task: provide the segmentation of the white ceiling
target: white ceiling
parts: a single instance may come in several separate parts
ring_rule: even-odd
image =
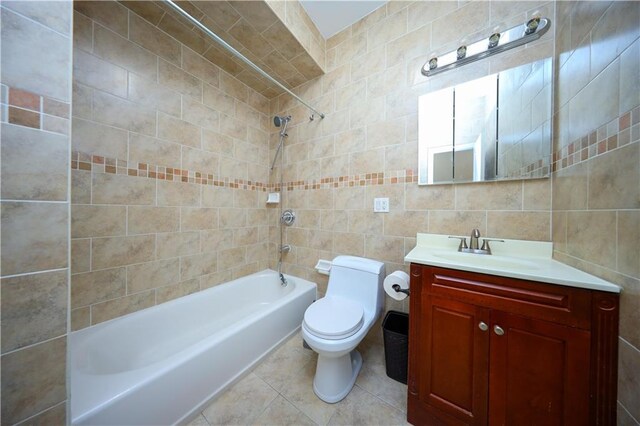
[[[341,30],[356,22],[373,11],[386,3],[386,1],[356,0],[301,0],[302,5],[326,40]]]

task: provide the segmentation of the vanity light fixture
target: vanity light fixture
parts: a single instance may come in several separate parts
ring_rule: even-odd
[[[525,23],[511,28],[503,32],[496,31],[486,39],[480,40],[474,43],[461,45],[458,49],[449,52],[438,57],[432,57],[422,66],[421,73],[426,76],[431,76],[487,57],[536,40],[546,33],[551,25],[551,21],[547,18],[534,17]]]

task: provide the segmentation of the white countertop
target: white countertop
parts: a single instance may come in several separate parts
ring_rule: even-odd
[[[460,241],[456,239],[450,239],[447,235],[429,234],[418,233],[416,247],[406,255],[405,261],[433,266],[514,278],[609,292],[619,293],[621,287],[552,259],[552,242],[525,241],[519,240],[507,240],[491,243],[492,255],[461,253],[457,251]]]

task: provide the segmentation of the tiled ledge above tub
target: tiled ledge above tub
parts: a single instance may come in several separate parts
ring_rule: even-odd
[[[406,255],[405,261],[427,265],[527,280],[616,293],[620,293],[620,287],[611,283],[552,259],[552,253],[553,243],[521,240],[510,240],[506,239],[502,242],[491,242],[492,255],[461,253],[457,251],[459,240],[450,238],[446,235],[417,233],[417,246]]]

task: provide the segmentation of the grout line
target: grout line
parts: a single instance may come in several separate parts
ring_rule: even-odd
[[[93,54],[95,50],[95,38],[96,40],[95,31],[95,21],[94,21],[90,18],[86,17],[89,19],[90,19],[91,27],[91,49],[89,53]],[[84,16],[86,15],[83,15],[78,12],[80,15]],[[75,9],[74,12],[75,14]]]
[[[569,251],[568,250],[568,240],[569,216],[569,212],[565,211],[564,214],[564,239],[563,243],[565,247],[565,250]],[[553,208],[552,211],[553,213]]]
[[[66,329],[64,333],[54,337],[47,339],[31,344],[6,352],[2,353],[2,357],[24,350],[29,349],[42,344],[48,343],[57,339],[63,338],[67,339],[67,334]]]
[[[1,202],[4,203],[21,203],[42,204],[70,204],[68,200],[61,201],[49,200],[30,200],[10,199],[2,199]]]
[[[130,37],[131,21],[131,16],[133,12],[133,11],[127,8],[126,13],[127,11],[127,16],[126,35],[123,37],[125,38],[129,41],[133,42]]]
[[[74,11],[72,3],[71,8],[69,13],[71,18],[70,27],[70,35],[68,47],[70,54],[70,63],[68,66],[68,84],[67,95],[68,99],[67,116],[68,121],[66,127],[67,132],[66,149],[67,170],[66,177],[66,200],[68,205],[67,210],[66,236],[67,240],[67,254],[66,291],[66,302],[65,311],[66,325],[65,329],[66,333],[66,344],[69,345],[69,335],[72,331],[72,325],[71,304],[72,296],[71,275],[73,266],[71,230],[72,211],[71,207],[72,199],[72,191],[73,175],[70,169],[73,131],[72,121],[73,113],[73,65],[76,55],[74,51],[73,28]],[[71,418],[70,399],[71,401],[71,386],[65,386],[65,416],[67,419]],[[65,377],[66,383],[71,383],[71,370],[70,353],[67,346],[65,357]],[[91,43],[93,52],[93,25],[91,25]],[[43,102],[42,110],[44,113],[44,97]]]
[[[21,273],[9,275],[4,275],[0,278],[4,279],[17,278],[27,276],[42,274],[47,273],[59,272],[64,271],[71,268],[66,267],[64,268],[60,268],[44,270],[37,270],[39,271]]]
[[[40,95],[42,96],[39,96],[39,123],[39,130],[44,130],[44,96]],[[67,150],[69,147],[67,143],[67,145]]]
[[[633,350],[638,353],[639,356],[640,354],[640,348],[638,348],[627,340],[621,336],[618,336],[620,340],[621,340],[631,347],[632,349]]]
[[[42,127],[43,120],[45,116],[49,117],[53,117],[62,120],[68,120],[70,127],[71,120],[56,116],[33,111],[23,108],[11,105],[3,104],[2,103],[1,107],[6,109],[8,114],[8,108],[18,109],[30,112],[37,113],[40,117],[40,128],[36,128],[28,126],[23,124],[6,121],[3,121],[2,124],[9,126],[16,126],[37,131],[42,132],[46,134],[50,134],[70,138],[70,134],[61,133],[57,131],[50,130],[44,129]],[[8,115],[7,118],[8,121]]]
[[[637,423],[637,425],[640,425],[640,421],[639,421],[629,412],[624,404],[622,404],[622,402],[618,400],[617,403],[617,405],[621,407],[629,416],[631,419]]]
[[[15,424],[15,426],[24,425],[31,420],[35,419],[35,418],[44,413],[57,407],[67,403],[69,400],[69,395],[65,395],[66,397],[64,401],[61,401],[55,404],[40,411],[35,414],[24,419]],[[33,423],[28,423],[31,424],[35,424],[35,422]]]
[[[93,305],[88,305],[87,307],[89,310],[89,326],[93,325],[94,325],[93,320]],[[84,326],[80,328],[80,329],[88,327],[88,326]]]
[[[615,210],[615,265],[615,269],[618,270],[620,269],[619,260],[619,248],[620,250],[619,241],[619,212]]]
[[[72,28],[70,28],[69,34],[65,34],[60,32],[59,31],[45,25],[44,24],[24,15],[23,14],[5,6],[0,5],[0,9],[4,9],[9,12],[18,16],[23,19],[39,26],[47,30],[57,34],[67,39],[72,39]]]

